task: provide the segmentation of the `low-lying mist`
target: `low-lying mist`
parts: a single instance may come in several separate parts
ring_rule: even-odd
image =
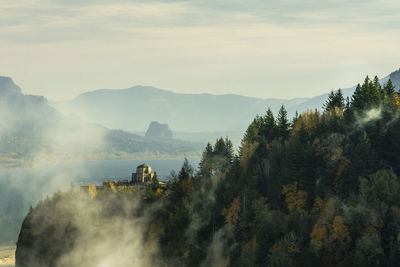
[[[184,180],[194,175],[194,169],[186,161],[183,168],[189,172],[180,170],[179,174],[172,173],[170,178],[175,181],[164,188],[158,185],[155,189],[151,186],[116,187],[111,184],[106,184],[99,187],[76,188],[72,187],[62,192],[58,191],[52,196],[43,200],[29,212],[24,221],[18,241],[16,255],[18,267],[38,267],[49,266],[56,267],[71,266],[78,267],[119,266],[123,267],[144,266],[183,266],[192,255],[179,256],[175,254],[174,250],[179,251],[175,243],[170,243],[170,234],[177,235],[173,239],[181,245],[185,242],[191,246],[197,246],[198,238],[214,218],[211,213],[205,216],[216,200],[215,191],[222,176],[218,174],[209,179],[197,182],[198,190],[192,195],[183,198],[182,202],[176,203],[175,199],[189,187],[193,186],[193,180]],[[201,266],[224,266],[228,261],[227,253],[230,251],[229,234],[223,227],[222,229],[209,229],[213,237],[208,241],[210,245],[208,250],[202,252],[203,257]],[[182,219],[187,222],[176,232],[171,232],[171,228],[177,226]],[[187,216],[179,212],[182,208],[189,212],[186,220],[180,216]]]
[[[161,177],[166,177],[171,170],[177,170],[187,152],[189,156],[199,148],[191,143],[167,142],[145,142],[136,135],[126,132],[107,129],[99,125],[87,123],[76,117],[69,117],[61,114],[49,105],[44,97],[24,95],[19,87],[9,78],[0,76],[0,244],[15,244],[22,220],[30,206],[35,206],[39,200],[44,198],[58,190],[65,190],[73,184],[78,187],[82,182],[93,182],[100,183],[105,180],[119,178],[129,179],[136,166],[143,163],[147,159],[170,159],[165,161],[154,161],[154,168]],[[115,159],[126,161],[110,161]],[[129,162],[128,159],[137,159]]]

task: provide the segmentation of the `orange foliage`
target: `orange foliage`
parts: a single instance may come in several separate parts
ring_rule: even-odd
[[[308,134],[310,134],[314,131],[318,124],[321,116],[319,112],[317,111],[316,111],[309,110],[301,114],[293,128],[292,127],[291,135],[293,135],[300,130],[303,124],[306,130]]]
[[[163,193],[163,190],[161,188],[157,188],[155,192],[156,195],[159,196]]]
[[[228,209],[224,208],[222,212],[223,215],[225,215],[226,227],[227,231],[232,233],[234,230],[236,226],[237,221],[239,218],[239,214],[241,206],[240,204],[240,200],[237,196],[232,202],[230,207]]]
[[[348,230],[348,228],[343,224],[341,216],[335,216],[333,223],[331,239],[334,240],[338,239],[342,240],[346,242],[350,242],[351,240]]]
[[[314,226],[312,231],[310,235],[311,240],[311,244],[317,249],[318,249],[322,246],[323,242],[327,240],[328,238],[328,233],[327,228],[326,226],[322,224],[320,218]]]
[[[284,196],[285,194],[285,200],[288,206],[288,208],[291,212],[294,209],[301,213],[304,213],[305,211],[304,209],[307,202],[307,193],[304,191],[298,189],[298,184],[299,183],[295,182],[292,184],[288,184],[290,185],[283,186],[282,193]]]
[[[400,99],[399,95],[395,94],[394,93],[393,99],[393,103],[396,107],[397,106],[398,109],[400,109]]]

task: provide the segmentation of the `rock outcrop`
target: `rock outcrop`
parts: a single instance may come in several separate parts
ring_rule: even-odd
[[[145,137],[151,139],[159,139],[172,138],[173,136],[173,134],[171,130],[168,125],[169,124],[162,124],[156,121],[152,121],[149,126],[148,130],[146,132]]]

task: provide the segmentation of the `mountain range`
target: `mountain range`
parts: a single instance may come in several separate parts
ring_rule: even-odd
[[[269,107],[276,113],[282,104],[287,108],[289,117],[293,116],[296,111],[300,112],[310,109],[321,109],[329,94],[324,94],[312,98],[278,99],[265,99],[234,95],[188,94],[180,94],[148,86],[135,86],[131,88],[118,90],[98,90],[85,93],[70,101],[49,103],[44,96],[25,95],[10,77],[0,77],[0,159],[1,165],[13,165],[42,158],[54,160],[110,159],[188,155],[198,154],[206,142],[213,142],[217,137],[229,136],[236,146],[240,144],[240,140],[249,122],[258,114],[263,114]],[[390,77],[396,89],[400,88],[400,69],[382,79],[380,83],[386,83]],[[343,89],[344,97],[351,96],[355,87]],[[151,122],[150,132],[145,137],[145,130]]]
[[[240,138],[248,123],[258,114],[264,114],[268,106],[276,114],[282,104],[287,109],[289,118],[293,116],[297,110],[300,113],[308,109],[321,109],[328,96],[328,93],[310,98],[278,99],[264,99],[231,94],[223,95],[201,94],[181,94],[149,86],[139,86],[123,89],[104,89],[87,92],[80,95],[71,101],[55,102],[49,103],[64,114],[74,114],[88,121],[99,123],[110,128],[116,128],[143,133],[151,121],[156,121],[167,123],[174,132],[174,136],[189,140],[198,140],[202,137],[215,138],[219,135],[236,136]],[[396,88],[400,88],[400,69],[380,80],[385,84],[390,77]],[[342,90],[345,97],[351,97],[356,86]]]
[[[156,140],[152,140],[127,131],[116,129],[109,129],[99,124],[89,123],[76,117],[64,115],[49,105],[44,96],[23,95],[21,88],[15,84],[10,77],[0,77],[0,167],[9,167],[32,164],[34,162],[41,162],[67,160],[120,159],[158,157],[179,157],[197,155],[202,148],[203,144],[167,138],[160,138]]]

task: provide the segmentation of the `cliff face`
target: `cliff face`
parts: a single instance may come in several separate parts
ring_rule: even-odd
[[[168,125],[169,124],[162,124],[156,121],[152,121],[149,126],[148,130],[146,132],[145,137],[151,139],[159,139],[172,138],[173,136],[173,134]]]
[[[21,88],[16,85],[11,78],[2,76],[0,76],[0,94],[17,94],[21,95],[22,93]]]
[[[60,118],[60,114],[53,108],[48,105],[46,99],[41,96],[27,95],[23,94],[20,87],[15,84],[10,77],[0,77],[0,160],[7,159],[3,162],[14,162],[15,158],[28,160],[34,153],[42,150],[44,145],[49,143],[46,139],[46,133],[49,128],[53,127]]]

